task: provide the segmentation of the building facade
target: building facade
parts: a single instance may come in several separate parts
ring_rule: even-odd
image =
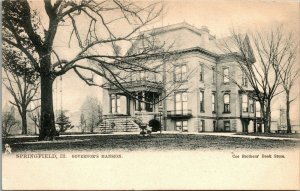
[[[177,58],[164,62],[154,57],[150,67],[156,72],[143,71],[124,73],[124,78],[128,80],[122,84],[126,91],[108,83],[103,92],[103,109],[106,119],[100,128],[110,128],[111,124],[118,127],[119,130],[137,130],[136,118],[145,123],[154,118],[161,121],[162,129],[166,131],[191,132],[245,132],[262,131],[259,106],[253,97],[251,89],[248,83],[247,78],[243,73],[238,63],[231,57],[229,53],[221,49],[220,45],[226,41],[230,43],[231,37],[222,39],[218,39],[210,33],[207,27],[197,28],[184,22],[177,24],[155,29],[156,42],[173,45],[168,50]],[[139,47],[139,42],[136,42],[136,47]]]

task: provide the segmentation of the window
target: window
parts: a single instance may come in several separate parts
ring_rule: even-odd
[[[182,127],[183,131],[188,131],[188,123],[185,119],[185,121],[182,121]]]
[[[114,96],[116,97],[112,97],[111,100],[112,113],[120,113],[120,97],[118,96]]]
[[[253,99],[249,99],[249,112],[253,113],[254,111],[254,104]]]
[[[188,131],[188,124],[187,120],[182,120],[184,121],[176,121],[176,130],[179,131]]]
[[[230,131],[230,121],[224,121],[224,131]]]
[[[216,70],[215,72],[215,67],[212,67],[212,82],[213,84],[216,83],[216,72],[215,74]]]
[[[204,112],[204,91],[200,91],[200,112]]]
[[[256,102],[256,117],[261,117],[261,107],[259,102],[257,100]]]
[[[212,112],[215,113],[216,112],[215,109],[215,94],[213,91],[212,95],[211,100],[212,98]]]
[[[225,93],[224,96],[223,100],[224,98],[224,113],[229,113],[230,111],[230,95],[227,93]]]
[[[200,81],[203,81],[204,79],[204,66],[202,63],[200,66]]]
[[[248,112],[248,96],[245,94],[243,94],[242,97],[242,111],[244,112]]]
[[[242,85],[246,87],[248,86],[248,80],[246,75],[244,71],[242,74]]]
[[[200,120],[199,132],[204,132],[205,130],[205,121],[204,120]]]
[[[223,70],[223,74],[224,80],[223,78],[224,83],[229,83],[229,70],[230,69],[226,68],[224,69]]]
[[[182,65],[178,66],[175,66],[175,75],[174,77],[176,82],[178,82],[186,80],[186,77],[187,69],[186,65]]]
[[[179,92],[175,93],[175,108],[176,114],[178,114],[182,113],[182,112],[187,110],[187,93],[185,92]]]

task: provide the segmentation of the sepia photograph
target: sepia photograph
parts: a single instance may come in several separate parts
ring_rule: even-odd
[[[2,141],[2,190],[8,190],[271,190],[300,190],[300,73],[300,2],[295,0],[95,0],[1,0],[2,17],[1,82],[2,109],[1,113]]]

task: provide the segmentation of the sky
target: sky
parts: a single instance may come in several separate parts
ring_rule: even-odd
[[[148,29],[182,22],[184,21],[196,27],[207,26],[211,34],[216,35],[216,38],[220,38],[228,36],[231,28],[235,28],[242,29],[244,32],[250,29],[254,29],[258,28],[271,26],[275,24],[283,24],[284,27],[299,32],[300,14],[298,1],[258,0],[187,0],[183,1],[175,0],[161,0],[161,2],[165,4],[165,10],[161,19],[146,29]],[[54,86],[57,93],[54,90],[54,105],[58,105],[60,108],[60,88],[62,85],[62,100],[63,109],[74,111],[79,110],[87,95],[93,95],[97,97],[102,101],[102,89],[95,87],[90,87],[84,84],[73,72],[69,72],[56,82],[55,82]],[[292,117],[295,119],[299,119],[299,96],[292,106]],[[279,97],[275,99],[276,104],[273,105],[275,116],[279,108],[283,99]],[[299,91],[293,91],[293,95],[298,95],[300,89],[299,85],[295,89]],[[42,1],[34,1],[36,7],[41,6]],[[58,38],[65,38],[58,35]],[[57,46],[59,46],[59,41],[57,41]]]

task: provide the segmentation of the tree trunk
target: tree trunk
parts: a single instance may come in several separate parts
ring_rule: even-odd
[[[41,100],[41,125],[40,129],[39,140],[53,140],[54,137],[56,132],[55,125],[54,113],[53,108],[53,97],[52,93],[53,79],[50,72],[44,73],[46,72],[41,72]]]
[[[22,126],[22,134],[25,135],[27,134],[27,121],[26,110],[27,109],[23,110],[21,114]]]
[[[286,118],[287,122],[286,120],[287,124],[287,133],[292,133],[292,131],[290,119],[290,103],[289,92],[286,92]]]
[[[264,125],[263,129],[264,127],[264,133],[269,133],[269,122],[268,124],[269,120],[269,113],[268,108],[265,104],[261,103],[260,102],[261,108],[262,120],[262,124]]]
[[[268,99],[266,106],[265,114],[264,123],[264,133],[270,133],[271,116],[271,104],[269,100]]]

